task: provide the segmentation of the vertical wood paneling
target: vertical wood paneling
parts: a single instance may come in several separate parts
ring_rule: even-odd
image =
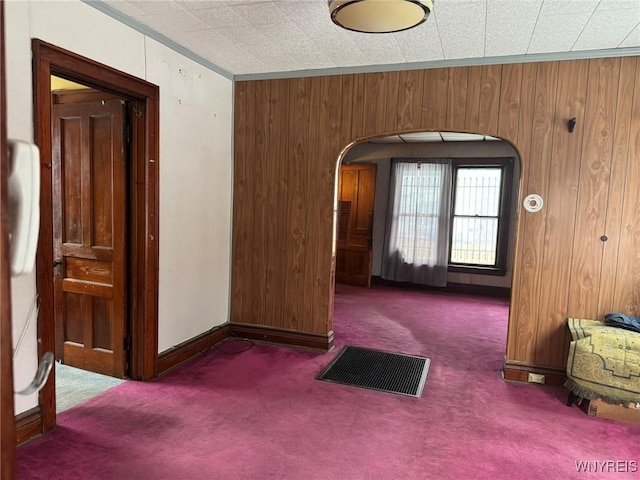
[[[567,259],[571,257],[574,232],[575,215],[580,168],[580,156],[584,127],[583,121],[577,125],[573,133],[568,132],[566,122],[570,117],[584,118],[585,101],[587,82],[587,64],[583,62],[564,62],[559,65],[558,78],[571,78],[572,82],[559,82],[555,111],[553,116],[556,120],[553,129],[553,140],[548,181],[548,191],[545,201],[546,219],[539,300],[535,363],[541,365],[561,365],[565,357],[565,324],[570,271],[570,265]]]
[[[354,113],[353,103],[354,95],[354,75],[342,75],[341,94],[341,124],[344,126],[351,126]],[[341,145],[345,146],[355,139],[353,135],[350,127],[341,128]]]
[[[571,316],[587,318],[593,318],[597,315],[598,293],[602,260],[603,244],[600,238],[605,232],[605,226],[609,179],[613,144],[613,131],[615,120],[620,63],[619,59],[589,60],[589,83],[585,116],[590,119],[585,128],[582,155],[575,236],[574,241],[568,309]]]
[[[447,104],[447,117],[445,127],[447,130],[458,131],[463,131],[465,128],[467,99],[467,85],[469,72],[467,67],[461,67],[457,68],[448,68],[450,88],[448,89]]]
[[[472,132],[479,132],[478,128],[480,112],[480,100],[482,81],[482,66],[468,67],[467,86],[467,93],[465,126],[465,130]]]
[[[406,71],[400,72],[397,106],[397,121],[396,126],[397,130],[410,130],[418,128],[421,120],[422,108],[424,73],[422,70]]]
[[[364,87],[364,121],[363,135],[368,136],[386,131],[385,130],[387,111],[387,103],[380,100],[385,98],[387,93],[386,87],[387,73],[371,73],[366,75]]]
[[[365,104],[369,101],[365,97],[365,81],[368,75],[362,74],[360,75],[353,75],[353,90],[351,104],[352,102],[351,127],[351,138],[355,139],[363,137],[365,133],[365,118],[364,120]]]
[[[522,156],[521,198],[530,193],[540,193],[546,201],[543,210],[535,214],[519,211],[517,240],[507,352],[507,361],[562,369],[565,358],[564,318],[589,312],[572,309],[576,305],[591,301],[590,313],[618,310],[637,314],[640,291],[640,239],[639,188],[640,101],[637,58],[600,60],[476,67],[291,79],[286,87],[278,80],[236,84],[236,154],[234,197],[233,320],[284,328],[312,334],[328,334],[332,327],[332,238],[336,158],[342,147],[359,137],[401,130],[459,130],[495,134],[514,142]],[[575,286],[574,278],[592,277],[592,289]],[[575,115],[579,122],[573,134],[566,131],[566,120]],[[282,278],[283,291],[265,285],[268,278]],[[603,252],[599,238],[603,233],[611,237]],[[279,242],[284,242],[285,253],[277,256]],[[596,245],[583,239],[589,235],[597,237]],[[282,200],[286,208],[271,211]]]
[[[395,132],[397,129],[397,123],[399,104],[400,74],[402,72],[397,71],[393,72],[389,72],[387,80],[387,92],[386,96],[387,110],[385,129],[385,132]],[[343,98],[348,98],[347,93],[343,91]],[[421,104],[416,107],[421,109]]]
[[[266,81],[259,81],[256,85],[255,147],[255,153],[252,163],[254,204],[253,205],[253,233],[254,237],[251,261],[252,261],[253,292],[251,309],[253,322],[261,325],[266,323],[266,307],[265,303],[266,289],[267,249],[268,238],[274,227],[267,222],[272,212],[267,210],[266,200],[267,192],[266,176],[267,170],[269,142],[268,138],[270,111],[270,83]]]
[[[250,82],[247,87],[247,102],[246,121],[247,131],[245,138],[246,155],[245,160],[246,180],[244,200],[244,208],[246,212],[246,243],[244,251],[244,269],[245,275],[243,279],[244,313],[243,322],[250,323],[257,323],[253,312],[254,296],[258,293],[254,286],[253,266],[254,244],[255,240],[253,215],[255,200],[255,194],[254,185],[256,184],[254,167],[256,155],[256,118],[258,114],[256,110],[257,98],[257,82]]]
[[[505,138],[515,142],[517,138],[520,112],[520,102],[523,64],[509,64],[503,66],[501,83],[500,100],[498,123],[498,129],[497,133],[501,138]]]
[[[627,100],[633,98],[633,90],[637,80],[635,75],[637,58],[631,57],[621,58],[619,82],[618,86],[612,157],[605,228],[605,233],[608,239],[603,246],[602,268],[598,300],[597,316],[600,318],[606,314],[614,311],[614,293],[618,277],[617,266],[622,224],[622,215],[623,201],[629,193],[629,188],[635,188],[636,182],[626,188],[627,171],[629,162],[631,118],[633,102]]]
[[[291,131],[289,150],[289,160],[287,164],[287,190],[286,209],[288,221],[285,230],[288,234],[285,239],[286,247],[284,300],[285,304],[284,312],[287,323],[286,327],[295,330],[304,329],[303,307],[306,291],[304,282],[307,218],[305,210],[306,206],[306,200],[305,196],[308,189],[308,144],[309,130],[305,128],[296,128]],[[311,80],[306,78],[292,80],[290,90],[289,125],[309,125]]]
[[[278,81],[270,81],[269,123],[268,160],[266,171],[267,197],[267,206],[268,212],[276,212],[284,210],[286,203],[288,182],[286,182],[288,151],[288,139],[280,133],[288,127],[289,119],[289,89],[291,80],[286,79]],[[267,260],[265,301],[267,318],[274,320],[270,324],[281,328],[285,327],[284,310],[284,304],[281,300],[282,292],[285,286],[285,273],[281,265],[286,258],[285,228],[269,228],[267,240]]]
[[[247,122],[250,102],[247,96],[249,86],[254,84],[246,82],[236,82],[235,87],[234,111],[238,113],[234,117],[234,176],[232,230],[232,269],[230,318],[232,322],[239,323],[244,322],[245,293],[244,282],[249,273],[245,270],[245,261],[246,255],[248,226],[246,220],[247,215],[245,198],[246,194],[246,157],[247,149],[245,143],[249,133]]]
[[[333,256],[332,247],[335,197],[336,171],[338,156],[341,148],[339,132],[341,128],[340,117],[341,100],[340,89],[341,82],[338,76],[322,77],[320,84],[320,93],[323,100],[323,106],[318,117],[318,129],[325,133],[318,146],[318,154],[323,160],[320,164],[321,168],[319,177],[316,177],[317,191],[315,200],[318,204],[319,224],[323,227],[317,230],[319,250],[315,252],[315,277],[313,331],[320,332],[326,332],[331,329],[333,311],[329,312],[329,307],[332,302],[333,285],[330,273]],[[383,123],[380,128],[385,128]]]
[[[522,212],[521,227],[525,241],[522,246],[521,266],[519,283],[518,326],[516,341],[518,346],[518,357],[527,362],[534,362],[537,327],[539,319],[538,312],[538,297],[540,293],[540,269],[542,258],[546,213],[547,209],[543,209],[536,213]],[[536,193],[546,199],[552,142],[552,134],[558,67],[557,63],[540,63],[537,69],[532,117],[526,125],[532,128],[530,153],[527,161],[528,175],[525,194]]]
[[[319,308],[315,303],[318,286],[316,282],[317,275],[316,268],[317,260],[316,256],[322,253],[321,237],[322,233],[320,226],[322,225],[321,216],[322,206],[319,200],[321,171],[329,160],[321,156],[319,151],[321,143],[325,138],[325,132],[321,132],[319,123],[323,102],[321,85],[322,77],[315,77],[311,79],[310,93],[310,120],[308,125],[303,125],[302,128],[308,129],[308,157],[318,159],[312,162],[307,159],[307,186],[305,202],[307,219],[306,240],[306,250],[307,254],[304,273],[304,299],[303,316],[305,323],[305,328],[309,331],[315,332],[323,330],[314,330],[316,323],[314,319],[314,313]],[[331,188],[332,184],[324,185],[325,188]],[[354,101],[358,94],[354,90]],[[360,83],[355,81],[354,88]],[[358,108],[354,102],[354,111]],[[313,256],[308,254],[314,252]]]
[[[421,127],[430,130],[443,130],[446,123],[448,90],[449,92],[448,73],[447,69],[436,69],[432,70],[424,70],[421,122]]]
[[[537,63],[523,64],[520,94],[520,106],[518,118],[518,128],[515,143],[521,156],[520,161],[521,166],[520,175],[520,192],[518,204],[518,216],[512,278],[511,304],[507,337],[507,359],[523,358],[519,351],[521,346],[518,339],[522,335],[526,338],[527,334],[521,334],[522,330],[527,329],[531,330],[535,327],[520,320],[519,311],[521,302],[526,302],[526,298],[521,301],[520,288],[525,227],[524,226],[525,217],[521,206],[521,202],[527,192],[531,144],[531,124],[533,107],[535,100],[535,84],[537,76]]]
[[[618,102],[630,101],[632,108],[631,127],[629,138],[629,147],[622,218],[622,231],[618,251],[617,278],[614,298],[615,300],[611,310],[619,311],[640,317],[640,182],[640,130],[640,63],[636,58],[636,69],[634,77],[635,83],[632,97],[618,98]]]
[[[498,129],[499,106],[501,85],[502,65],[483,65],[481,69],[480,111],[481,112],[478,118],[477,132],[482,133],[496,134]]]

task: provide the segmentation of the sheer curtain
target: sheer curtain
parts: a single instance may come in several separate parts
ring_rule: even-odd
[[[450,230],[450,215],[452,172],[451,162],[446,160],[410,161],[401,159],[394,161],[392,167],[387,222],[387,236],[383,251],[382,278],[395,281],[446,287]]]

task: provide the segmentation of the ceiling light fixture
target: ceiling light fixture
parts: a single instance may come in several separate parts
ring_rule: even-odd
[[[339,26],[352,31],[367,33],[391,33],[410,29],[426,21],[433,8],[433,0],[329,0],[329,8],[332,21]]]

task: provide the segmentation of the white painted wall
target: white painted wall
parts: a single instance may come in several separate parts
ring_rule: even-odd
[[[417,143],[407,144],[402,143],[382,144],[378,143],[370,144],[365,143],[354,146],[347,154],[343,163],[375,163],[377,167],[372,240],[372,275],[377,277],[381,274],[386,227],[391,163],[391,158],[460,158],[517,157],[516,151],[507,142],[490,141],[486,142]],[[502,276],[448,272],[448,282],[455,283],[501,287],[511,287],[517,221],[518,191],[518,181],[515,181],[512,196],[509,245],[506,275]],[[514,164],[514,178],[519,179],[519,161]]]
[[[160,175],[159,352],[229,320],[232,161],[232,130],[233,87],[231,81],[205,68],[78,0],[57,2],[53,1],[24,0],[5,2],[8,129],[9,138],[33,140],[32,74],[31,69],[31,38],[38,38],[151,82],[160,87]],[[15,388],[20,389],[29,383],[37,366],[36,318],[26,319],[35,291],[35,275],[31,275],[12,280],[14,348],[22,333],[23,340],[14,359]],[[37,397],[16,397],[16,414],[37,406]]]

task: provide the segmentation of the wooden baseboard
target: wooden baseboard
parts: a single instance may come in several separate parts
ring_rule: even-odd
[[[511,288],[481,285],[454,283],[449,283],[444,287],[435,287],[431,286],[414,284],[406,282],[396,282],[383,279],[378,276],[371,278],[371,284],[403,288],[408,288],[424,290],[436,292],[468,294],[475,295],[496,297],[509,299],[511,294]]]
[[[314,334],[290,331],[266,326],[249,324],[231,323],[229,327],[230,336],[235,336],[268,343],[298,347],[326,352],[333,348],[334,336],[332,331],[327,334]]]
[[[206,350],[225,339],[229,336],[228,328],[228,324],[225,324],[203,333],[162,352],[158,356],[158,374],[162,374]]]
[[[543,385],[554,386],[563,386],[567,376],[563,370],[537,366],[532,364],[516,363],[505,361],[503,372],[503,376],[504,380],[518,382],[537,384],[541,384],[538,382],[530,381],[529,374],[540,375],[544,375],[544,381]]]
[[[20,414],[15,417],[16,429],[16,442],[18,446],[28,441],[41,435],[43,430],[43,425],[41,412],[39,407],[37,406]]]

